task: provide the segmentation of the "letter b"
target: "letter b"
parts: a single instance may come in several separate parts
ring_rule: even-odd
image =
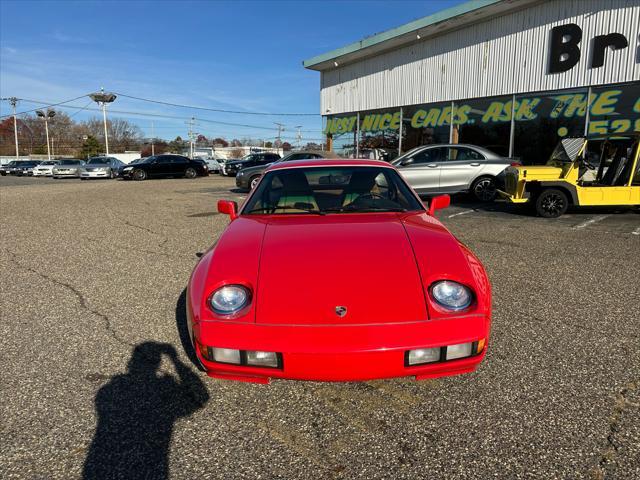
[[[568,24],[559,26],[553,27],[551,31],[551,43],[549,55],[549,73],[559,73],[569,70],[577,64],[580,59],[580,51],[579,44],[582,38],[582,30],[577,24]]]

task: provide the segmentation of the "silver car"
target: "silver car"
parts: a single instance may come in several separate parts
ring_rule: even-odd
[[[432,194],[469,192],[479,201],[493,201],[496,196],[496,184],[501,185],[503,181],[505,168],[516,162],[512,159],[502,157],[491,151],[478,146],[466,144],[437,144],[417,147],[394,159],[392,163],[418,194]]]
[[[52,176],[54,179],[65,178],[78,178],[80,175],[80,170],[85,162],[81,160],[75,159],[61,159],[58,164],[53,167],[52,172]]]
[[[99,156],[101,157],[91,157],[79,171],[81,180],[84,180],[96,178],[116,178],[119,174],[119,170],[125,166],[125,163],[114,157]]]

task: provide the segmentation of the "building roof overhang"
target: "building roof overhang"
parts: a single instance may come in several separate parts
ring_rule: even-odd
[[[335,68],[413,43],[437,36],[449,31],[461,28],[474,23],[527,7],[543,0],[472,0],[413,21],[398,27],[367,37],[359,41],[303,61],[303,67],[314,70],[323,71]]]

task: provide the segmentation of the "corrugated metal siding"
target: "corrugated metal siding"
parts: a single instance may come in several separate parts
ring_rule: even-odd
[[[398,49],[352,64],[321,73],[321,114],[332,114],[406,105],[577,87],[640,80],[640,4],[638,0],[549,0],[538,5]],[[558,74],[548,74],[548,50],[551,27],[574,22],[582,28],[581,58],[578,64],[569,71]],[[591,56],[591,40],[594,36],[618,31],[627,37],[630,46],[625,49],[607,52],[604,66],[597,69],[588,68]]]

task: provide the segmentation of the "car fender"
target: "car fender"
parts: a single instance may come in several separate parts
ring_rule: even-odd
[[[530,182],[526,182],[525,187],[525,191],[530,192],[532,195],[543,189],[550,188],[556,188],[564,190],[567,192],[571,200],[574,205],[579,205],[579,203],[576,186],[574,184],[564,181],[545,181],[543,182],[534,181]]]

